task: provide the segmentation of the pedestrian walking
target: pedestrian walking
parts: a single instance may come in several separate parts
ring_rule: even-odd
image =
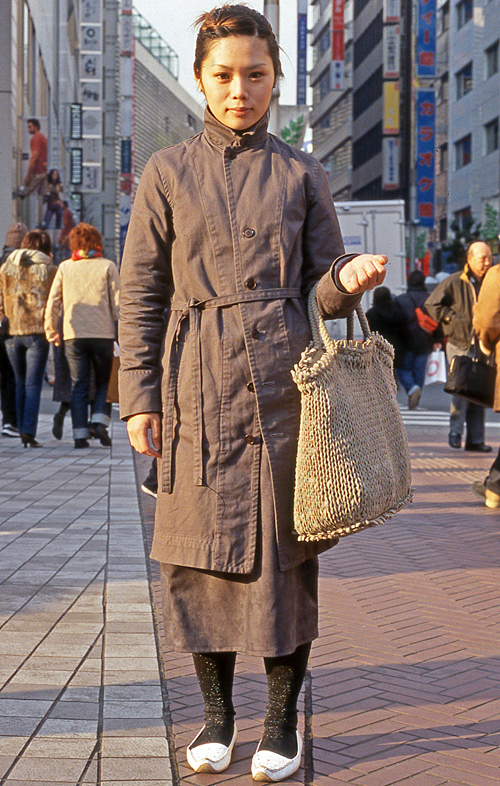
[[[263,736],[252,761],[252,776],[258,780],[282,781],[300,767],[301,740],[297,730],[297,704],[312,640],[317,637],[317,554],[334,543],[299,543],[293,534],[293,485],[301,402],[290,372],[311,337],[304,298],[316,281],[318,306],[325,317],[345,317],[359,302],[363,292],[383,282],[387,257],[345,254],[326,174],[317,160],[267,133],[268,111],[274,85],[281,74],[279,48],[267,19],[253,9],[237,4],[220,7],[199,17],[194,67],[195,79],[207,102],[204,131],[192,139],[153,154],[138,185],[122,262],[120,406],[134,449],[160,460],[153,557],[160,561],[167,643],[172,649],[191,652],[205,705],[205,725],[186,751],[189,764],[196,772],[220,772],[229,766],[236,737],[232,689],[237,650],[264,657],[269,692]],[[163,316],[167,307],[171,308],[165,331]]]
[[[107,428],[110,422],[110,406],[107,402],[107,393],[113,358],[113,344],[116,337],[116,323],[119,313],[119,290],[120,286],[118,270],[114,262],[103,257],[102,238],[96,227],[81,222],[70,232],[69,241],[72,257],[59,265],[49,296],[45,318],[45,329],[48,340],[57,346],[63,341],[71,379],[71,399],[70,403],[75,449],[89,448],[88,436],[96,437],[104,446],[111,446],[111,440]],[[91,367],[95,374],[95,396],[89,425],[89,392]],[[61,338],[58,323],[62,309],[63,325]]]
[[[27,123],[28,132],[30,135],[30,156],[28,164],[28,169],[23,183],[18,195],[24,198],[33,193],[42,196],[46,192],[47,186],[48,141],[46,136],[40,131],[40,121],[36,118],[28,118]]]
[[[446,354],[449,364],[454,356],[466,355],[469,350],[472,334],[472,326],[473,308],[477,300],[485,273],[492,265],[492,254],[488,245],[480,241],[476,241],[469,246],[465,268],[445,278],[434,290],[425,302],[428,314],[441,324],[444,336],[448,339],[446,345]],[[457,396],[452,396],[450,408],[450,430],[448,439],[450,447],[457,449],[461,448],[463,430],[466,424],[466,433],[465,450],[487,453],[491,451],[491,446],[485,444],[485,408]]]
[[[55,229],[61,229],[61,225],[63,212],[63,203],[62,198],[63,188],[58,169],[51,169],[47,176],[47,193],[42,197],[46,206],[46,210],[42,225],[43,228],[47,229],[49,228],[53,218],[55,218]]]
[[[4,318],[4,324],[0,326],[0,397],[2,416],[2,436],[14,438],[20,438],[17,426],[15,376],[5,348],[5,339],[8,333],[8,327],[6,318]],[[15,249],[19,249],[24,238],[28,231],[27,227],[21,222],[17,222],[9,227],[6,236],[5,242],[0,260],[0,267]]]
[[[392,294],[389,288],[384,286],[379,286],[374,290],[373,295],[372,307],[365,313],[371,330],[380,333],[394,348],[394,370],[401,368],[404,350],[408,340],[408,326],[406,317],[400,305]]]
[[[400,364],[397,371],[398,379],[408,395],[408,407],[411,411],[418,406],[424,383],[426,365],[429,355],[433,350],[441,347],[442,332],[438,322],[429,318],[425,305],[428,295],[424,273],[418,269],[410,273],[407,280],[407,292],[399,296],[397,300],[404,314],[407,325],[407,339]]]
[[[473,326],[480,343],[481,350],[488,355],[494,354],[497,372],[493,410],[500,413],[500,375],[498,371],[500,364],[500,266],[496,265],[487,271],[473,313]],[[472,484],[472,490],[481,501],[489,508],[495,509],[500,507],[500,447],[498,453],[486,477],[483,482],[477,481]]]
[[[47,231],[33,230],[26,234],[19,249],[12,252],[0,269],[0,320],[7,319],[7,335],[5,346],[15,376],[17,422],[23,447],[41,448],[36,436],[42,386],[49,345],[44,335],[43,318],[48,295],[56,270],[51,258],[51,241]]]

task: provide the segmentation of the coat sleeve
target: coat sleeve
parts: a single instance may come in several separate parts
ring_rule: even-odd
[[[451,282],[451,276],[442,281],[434,290],[425,302],[425,307],[429,315],[434,319],[440,323],[447,324],[451,322],[455,313],[453,308],[454,300],[450,286]]]
[[[340,268],[343,263],[351,259],[353,255],[345,256],[343,240],[326,173],[322,166],[317,161],[317,179],[312,198],[310,202],[303,233],[303,284],[305,295],[317,280],[316,296],[320,312],[324,318],[338,318],[346,316],[359,304],[362,295],[352,295],[341,291],[336,280],[336,268]]]
[[[112,318],[115,322],[119,320],[120,281],[120,277],[116,265],[112,262],[111,262],[108,269],[108,284],[109,298]]]
[[[120,272],[121,277],[119,337],[120,351],[120,415],[124,420],[135,414],[147,412],[161,412],[161,350],[164,328],[163,314],[169,303],[171,284],[171,246],[173,238],[172,215],[166,188],[153,155],[146,166],[137,190],[126,240]]]
[[[44,329],[46,337],[50,341],[58,332],[58,322],[62,306],[62,282],[63,266],[61,265],[57,270],[50,289],[45,309],[44,320]]]
[[[500,269],[497,267],[493,267],[486,274],[480,290],[477,302],[474,307],[473,314],[473,327],[481,343],[488,351],[492,351],[500,336]]]

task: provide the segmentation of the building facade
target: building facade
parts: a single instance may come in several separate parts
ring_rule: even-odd
[[[311,33],[314,63],[310,76],[313,93],[313,109],[311,115],[314,154],[320,159],[329,173],[334,199],[407,199],[409,190],[409,151],[411,143],[411,114],[409,101],[411,60],[408,43],[411,32],[411,4],[374,0],[311,0],[313,22]],[[340,26],[338,18],[343,11],[343,48],[336,41]],[[335,74],[339,68],[344,77],[338,81]],[[340,67],[338,62],[340,55],[343,59]]]
[[[311,0],[313,24],[310,33],[310,43],[313,53],[313,65],[310,75],[310,82],[313,92],[313,106],[309,121],[312,130],[314,155],[321,161],[329,176],[332,193],[335,200],[350,200],[352,196],[352,45],[353,19],[353,0],[346,0],[343,10],[343,49],[344,61],[342,89],[332,89],[332,62],[333,58],[332,43],[332,17],[333,5],[332,0]]]
[[[454,220],[460,224],[469,219],[482,222],[482,235],[492,240],[498,231],[499,196],[500,180],[498,127],[500,110],[499,38],[500,34],[500,0],[450,0],[448,42],[449,99],[448,104],[448,197],[447,214],[448,228]]]

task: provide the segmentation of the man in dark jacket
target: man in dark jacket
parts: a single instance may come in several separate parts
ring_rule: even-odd
[[[424,382],[427,360],[430,353],[441,346],[441,338],[442,334],[438,325],[432,333],[420,326],[415,309],[420,308],[425,314],[425,304],[428,294],[425,282],[425,274],[417,269],[409,274],[407,282],[408,286],[407,292],[399,296],[397,301],[405,317],[407,328],[407,339],[402,358],[402,362],[397,372],[399,381],[405,389],[408,396],[408,409],[415,409],[418,405]]]
[[[456,355],[467,355],[472,333],[472,322],[473,310],[485,273],[492,265],[492,255],[489,246],[485,242],[477,241],[470,245],[467,255],[467,262],[463,271],[456,272],[442,281],[425,302],[428,313],[441,324],[444,334],[448,339],[446,350],[448,362]],[[485,413],[484,408],[453,395],[450,410],[450,424],[449,443],[452,448],[460,449],[464,423],[467,427],[465,449],[480,452],[490,452],[492,448],[484,443],[484,425]]]

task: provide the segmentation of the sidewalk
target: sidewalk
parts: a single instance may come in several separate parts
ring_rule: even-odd
[[[166,651],[162,637],[157,563],[147,564],[143,542],[151,539],[154,501],[137,491],[134,463],[123,425],[114,419],[112,451],[93,444],[89,451],[73,451],[69,426],[61,444],[50,437],[52,404],[46,397],[39,436],[46,448],[25,451],[13,440],[1,439],[0,532],[0,786],[101,785],[141,786],[233,784],[251,786],[250,760],[260,737],[267,693],[261,659],[239,655],[234,688],[239,736],[231,767],[219,776],[196,775],[186,766],[185,747],[200,727],[203,714],[190,656]],[[500,783],[500,513],[486,509],[470,494],[469,483],[483,477],[493,457],[449,450],[446,425],[432,427],[412,416],[409,432],[413,457],[415,503],[384,526],[346,539],[321,558],[321,636],[314,644],[301,708],[305,742],[304,767],[288,783],[321,786],[441,786],[493,786]],[[145,476],[150,461],[137,456],[137,477]],[[488,433],[493,446],[500,430]]]

